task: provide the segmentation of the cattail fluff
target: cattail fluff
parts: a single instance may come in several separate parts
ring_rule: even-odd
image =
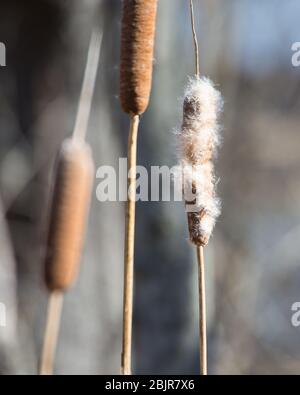
[[[209,79],[195,76],[189,80],[185,93],[183,105],[183,120],[180,132],[178,133],[179,157],[179,166],[183,179],[183,191],[188,218],[189,233],[191,242],[199,246],[203,246],[207,244],[213,230],[216,220],[220,213],[220,202],[216,195],[213,161],[219,141],[220,127],[218,123],[218,117],[222,109],[223,103],[221,95],[214,87],[212,83]],[[190,196],[194,196],[191,202]],[[192,191],[193,195],[189,195]]]
[[[64,141],[58,160],[56,178],[54,186],[52,206],[51,212],[46,261],[46,284],[49,290],[64,290],[72,285],[76,279],[84,237],[85,227],[90,201],[94,167],[90,147],[85,142],[74,139],[68,139]]]
[[[120,84],[120,98],[122,107],[125,112],[137,115],[143,113],[146,109],[148,105],[150,95],[152,79],[152,68],[156,17],[157,9],[157,0],[123,0],[123,10],[121,40]]]

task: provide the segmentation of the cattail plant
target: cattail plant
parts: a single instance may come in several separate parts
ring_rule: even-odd
[[[216,220],[220,213],[220,200],[216,197],[213,161],[219,141],[220,127],[218,123],[218,118],[223,104],[221,95],[215,88],[208,78],[200,77],[199,64],[198,44],[195,30],[193,1],[190,0],[191,20],[195,48],[196,74],[190,78],[184,94],[183,107],[183,120],[178,136],[179,167],[182,177],[183,192],[187,214],[189,236],[190,240],[197,248],[199,296],[199,327],[200,349],[200,371],[202,375],[207,375],[207,355],[206,322],[205,277],[204,254],[203,247],[207,245],[213,230]]]
[[[131,173],[128,179],[128,194],[126,210],[125,227],[124,272],[123,322],[123,336],[121,369],[123,374],[131,374],[132,323],[133,299],[134,246],[135,209],[136,191],[136,172],[137,138],[139,122],[139,117],[146,109],[148,105],[150,95],[152,79],[153,50],[154,46],[155,26],[157,7],[157,0],[123,0],[123,7],[121,41],[120,84],[120,99],[123,110],[130,115],[130,126],[128,144],[128,167]]]
[[[86,68],[75,126],[72,137],[63,142],[58,158],[53,191],[52,205],[50,213],[50,222],[45,267],[45,282],[50,294],[49,299],[47,321],[44,337],[44,341],[41,359],[40,374],[52,374],[53,370],[54,357],[57,340],[64,292],[75,283],[79,267],[80,257],[84,239],[85,227],[89,210],[94,169],[93,161],[90,147],[85,140],[99,59],[101,42],[101,36],[98,32],[94,31],[91,38]]]

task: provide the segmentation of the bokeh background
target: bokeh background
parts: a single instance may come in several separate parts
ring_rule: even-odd
[[[300,329],[291,325],[291,305],[300,300],[300,153],[300,68],[293,67],[291,45],[300,39],[300,4],[298,0],[194,0],[200,51],[201,72],[214,80],[225,97],[223,143],[217,163],[218,190],[223,202],[223,211],[210,244],[206,250],[208,314],[209,374],[294,374],[300,372]],[[26,0],[2,0],[0,6],[0,41],[6,44],[8,66],[0,68],[0,174],[1,206],[0,233],[0,301],[7,307],[7,327],[0,327],[0,374],[36,374],[46,314],[47,292],[43,283],[43,258],[45,251],[46,218],[54,159],[61,141],[72,132],[91,30],[95,22],[103,31],[103,44],[88,138],[92,146],[96,167],[103,165],[117,166],[119,158],[126,156],[128,117],[122,113],[118,98],[121,0]],[[197,270],[194,249],[188,244],[185,214],[181,203],[143,202],[137,205],[134,331],[134,371],[143,374],[189,374],[198,372],[198,337]],[[98,203],[95,191],[99,180],[95,180],[92,206],[79,281],[66,295],[55,368],[56,374],[118,374],[120,370],[124,217],[124,204],[115,202]],[[151,165],[174,165],[176,161],[174,127],[180,125],[182,96],[187,79],[195,70],[188,0],[159,0],[153,86],[149,109],[142,118],[139,139],[138,163],[150,169]]]

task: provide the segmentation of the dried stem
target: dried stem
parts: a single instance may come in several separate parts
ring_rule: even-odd
[[[92,101],[94,89],[95,88],[96,78],[100,54],[102,39],[102,34],[96,28],[92,34],[89,46],[88,55],[81,92],[76,118],[76,120],[73,132],[73,138],[83,139],[84,141],[87,130]]]
[[[40,375],[52,375],[53,371],[54,359],[57,341],[60,322],[62,306],[63,302],[63,292],[59,291],[52,291],[49,297],[48,304],[48,310],[47,315],[46,328],[44,333],[44,337],[42,354],[40,364]]]
[[[198,273],[199,302],[199,338],[200,360],[200,375],[207,375],[207,345],[206,322],[206,305],[205,282],[205,269],[204,254],[204,250],[203,246],[196,246],[197,251]],[[193,4],[193,0],[190,0],[190,6],[191,22],[193,37],[195,53],[195,69],[197,77],[200,77],[199,54],[199,48],[196,31],[195,24],[194,9]]]
[[[206,323],[206,306],[205,283],[205,271],[204,254],[204,250],[203,246],[198,246],[197,249],[198,273],[199,298],[199,327],[200,349],[200,375],[207,375],[207,346]]]
[[[96,28],[92,34],[90,41],[87,60],[78,108],[72,138],[78,140],[85,144],[84,142],[87,131],[94,89],[95,87],[97,71],[99,61],[102,38],[102,35]],[[40,375],[49,375],[53,374],[54,359],[59,329],[64,294],[62,289],[55,284],[56,288],[50,292],[48,303],[48,308],[46,326],[44,334],[44,337],[42,353],[40,364]],[[63,283],[67,279],[63,278]],[[69,277],[66,282],[69,282]]]
[[[131,360],[132,338],[132,325],[133,303],[133,289],[134,267],[134,245],[135,223],[136,176],[137,139],[139,120],[139,115],[131,115],[129,136],[128,143],[128,166],[129,170],[128,181],[128,195],[126,211],[125,228],[125,240],[124,263],[124,282],[123,315],[123,343],[121,365],[122,374],[127,375],[131,375]]]
[[[199,78],[200,74],[199,55],[199,48],[196,31],[195,24],[194,9],[193,4],[193,0],[190,0],[190,5],[191,21],[192,31],[194,44],[195,54],[195,66],[196,74]]]

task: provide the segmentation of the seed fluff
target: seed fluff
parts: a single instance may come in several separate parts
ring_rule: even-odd
[[[177,133],[178,143],[178,156],[179,164],[178,168],[182,182],[183,195],[186,205],[186,210],[188,214],[188,222],[190,238],[192,243],[203,246],[207,244],[212,233],[216,220],[220,214],[221,208],[220,200],[216,195],[216,179],[214,173],[214,166],[213,161],[216,156],[216,151],[220,141],[220,134],[221,128],[218,121],[223,107],[223,101],[220,93],[208,78],[195,76],[190,77],[185,91],[183,103],[183,119],[181,127]]]

